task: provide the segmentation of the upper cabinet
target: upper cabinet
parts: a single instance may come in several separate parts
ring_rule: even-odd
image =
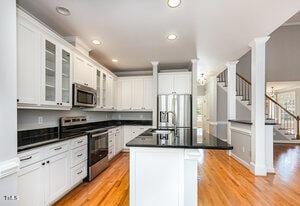
[[[72,59],[71,55],[71,51],[55,40],[50,37],[46,36],[43,38],[42,49],[42,64],[43,66],[41,82],[42,87],[41,94],[41,105],[54,106],[68,109],[72,107],[71,94],[71,71]]]
[[[17,26],[17,53],[18,51],[17,58],[17,102],[21,105],[35,105],[39,104],[40,84],[40,72],[41,58],[40,54],[41,50],[41,36],[37,28],[29,22],[27,22],[19,18]]]
[[[76,54],[74,58],[74,79],[73,77],[75,83],[78,83],[92,88],[97,89],[97,82],[96,84],[97,78],[97,68],[91,63],[86,60],[83,56]]]
[[[159,73],[158,78],[158,94],[170,94],[174,93],[183,94],[191,94],[191,72],[175,72],[173,73]]]
[[[60,109],[70,109],[72,105],[71,97],[72,93],[71,87],[72,83],[71,77],[72,71],[72,51],[60,42],[58,38],[47,33],[39,27],[37,23],[36,23],[24,14],[20,12],[18,13],[17,36],[18,39],[17,44],[18,58],[17,60],[18,92],[17,96],[18,108],[23,108]]]
[[[119,78],[117,83],[118,91],[117,106],[119,110],[152,110],[153,93],[153,78],[151,75],[150,77],[146,76],[147,77],[133,77],[135,78],[129,77]]]

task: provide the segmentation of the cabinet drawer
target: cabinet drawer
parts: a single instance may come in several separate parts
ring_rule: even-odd
[[[43,148],[37,148],[32,150],[19,153],[18,156],[20,160],[20,168],[22,168],[32,164],[36,162],[40,161],[45,158],[44,157]]]
[[[113,147],[115,144],[115,138],[116,134],[115,133],[113,134],[109,134],[108,141],[108,147]]]
[[[114,156],[114,147],[112,146],[113,147],[109,147],[108,156],[108,158],[109,160],[113,158]]]
[[[80,163],[80,164],[76,166],[71,169],[71,186],[73,186],[82,181],[87,175],[87,163],[85,162],[84,162]]]
[[[60,154],[69,150],[69,141],[65,141],[57,144],[51,145],[45,148],[45,158],[46,158],[57,155],[58,154]]]
[[[81,136],[83,137],[76,138],[71,140],[71,149],[73,149],[87,144],[87,136]]]
[[[83,145],[85,146],[82,146],[72,150],[71,153],[71,167],[73,167],[86,160],[87,158],[87,145]]]

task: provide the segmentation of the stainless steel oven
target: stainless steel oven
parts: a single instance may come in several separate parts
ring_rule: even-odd
[[[76,83],[74,83],[73,86],[73,106],[84,107],[95,107],[97,103],[97,92],[95,89]]]
[[[88,180],[90,181],[93,179],[108,167],[109,162],[108,159],[108,130],[98,129],[96,130],[88,131],[88,172]]]

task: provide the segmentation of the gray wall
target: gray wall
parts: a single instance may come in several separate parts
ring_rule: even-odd
[[[88,122],[92,122],[109,120],[113,119],[128,120],[152,120],[152,113],[145,113],[141,112],[131,113],[102,112],[85,112],[77,108],[73,108],[72,110],[68,111],[41,110],[18,110],[18,129],[19,131],[23,130],[34,129],[58,126],[58,121],[60,117],[67,116],[87,116]],[[42,117],[43,123],[39,125],[39,117]]]
[[[266,81],[295,81],[300,80],[300,25],[295,25],[293,26],[285,26],[281,27],[276,30],[270,35],[271,37],[267,43],[266,48]],[[243,56],[239,59],[239,63],[237,65],[237,72],[243,75],[246,79],[251,80],[251,52],[249,51]]]
[[[241,120],[247,120],[251,121],[251,110],[250,110],[241,103],[240,101],[236,100],[236,119]]]

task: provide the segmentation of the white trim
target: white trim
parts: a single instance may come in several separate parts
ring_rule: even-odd
[[[300,140],[274,140],[273,143],[282,144],[300,144]]]
[[[20,161],[18,157],[14,157],[16,158],[12,158],[12,159],[0,162],[0,179],[18,172],[20,167]]]
[[[254,175],[259,176],[266,176],[267,174],[267,169],[265,165],[258,165],[252,162],[250,162],[250,170]]]
[[[237,161],[247,168],[250,169],[250,164],[245,161],[237,156],[233,153],[232,154],[232,151],[230,156],[232,157]]]
[[[251,130],[243,129],[236,127],[231,126],[230,129],[237,132],[241,134],[250,135],[251,137]]]

